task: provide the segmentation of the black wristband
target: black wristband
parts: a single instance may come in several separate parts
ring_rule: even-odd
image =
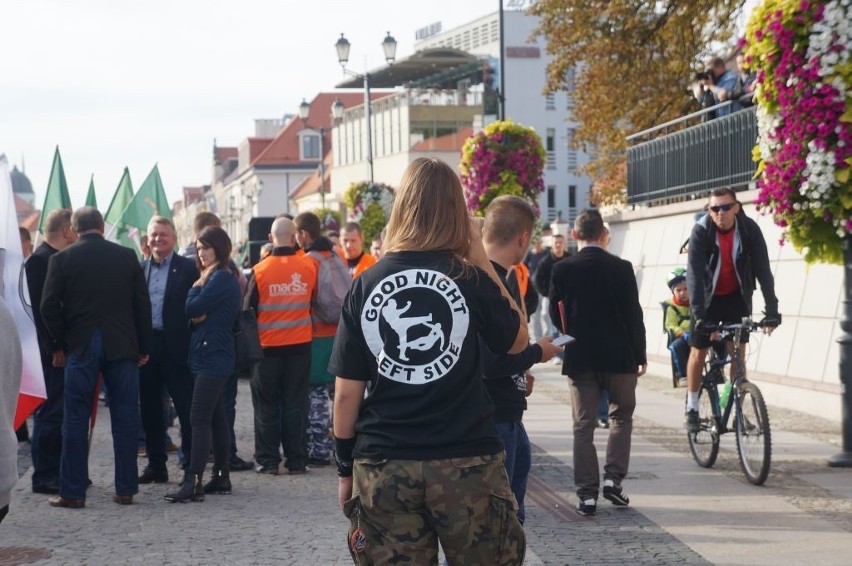
[[[339,477],[351,477],[353,472],[353,467],[354,461],[353,454],[356,441],[355,437],[346,439],[342,439],[334,436],[335,461],[337,468],[337,473]]]

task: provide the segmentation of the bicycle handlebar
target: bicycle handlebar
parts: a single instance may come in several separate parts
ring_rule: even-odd
[[[723,331],[732,332],[741,329],[748,331],[755,331],[767,327],[773,327],[777,326],[772,319],[765,319],[759,322],[756,322],[749,318],[744,318],[742,322],[738,323],[721,323],[723,322],[705,324],[705,327],[708,332],[719,332]]]

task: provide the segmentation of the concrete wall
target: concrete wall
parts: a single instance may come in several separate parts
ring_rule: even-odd
[[[783,323],[771,336],[752,335],[747,363],[750,378],[761,386],[768,403],[797,409],[839,421],[841,408],[839,374],[839,348],[835,341],[842,332],[839,325],[842,307],[842,267],[835,265],[807,265],[789,243],[780,244],[781,232],[770,217],[759,214],[752,203],[758,193],[751,191],[739,194],[746,213],[757,221],[766,239]],[[706,203],[696,201],[623,212],[607,218],[612,232],[611,251],[633,263],[639,288],[640,300],[645,311],[649,355],[658,361],[667,360],[668,354],[662,329],[660,302],[669,295],[665,281],[667,273],[676,266],[686,267],[686,255],[679,255],[679,247],[690,235],[695,213]],[[754,296],[754,318],[759,320],[765,304],[759,289]]]

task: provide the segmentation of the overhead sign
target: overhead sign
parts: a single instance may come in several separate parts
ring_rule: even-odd
[[[442,31],[442,23],[439,21],[419,29],[415,33],[417,41],[423,40],[435,35]]]
[[[541,56],[540,48],[537,46],[506,46],[506,58],[540,58]]]

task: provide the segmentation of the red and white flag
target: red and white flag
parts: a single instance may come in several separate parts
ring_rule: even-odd
[[[28,290],[14,198],[8,164],[4,154],[0,154],[0,209],[3,222],[0,231],[0,294],[14,317],[22,343],[23,359],[23,372],[14,423],[15,430],[46,400],[46,393],[36,330],[32,314],[32,308]]]

